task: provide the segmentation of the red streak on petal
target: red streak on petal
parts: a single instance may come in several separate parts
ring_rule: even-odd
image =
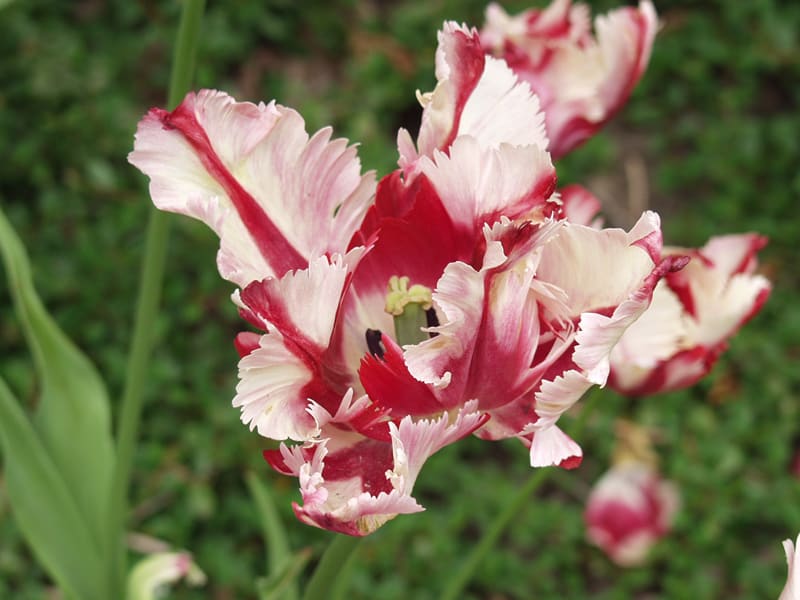
[[[375,240],[373,248],[363,259],[354,275],[353,286],[361,295],[370,291],[385,293],[387,283],[392,275],[408,276],[413,284],[419,284],[434,289],[445,268],[449,263],[459,260],[469,261],[476,243],[473,231],[469,236],[455,228],[438,195],[427,177],[421,175],[406,187],[399,178],[385,179],[386,183],[379,185],[376,203],[370,210],[365,221],[365,227],[355,235],[371,237]]]
[[[566,36],[570,31],[571,25],[568,19],[568,13],[564,14],[562,19],[553,23],[548,27],[537,27],[543,11],[536,11],[527,18],[528,23],[529,35],[540,37],[558,38]]]
[[[260,328],[265,328],[268,323],[287,337],[294,341],[317,361],[324,349],[306,335],[301,325],[294,322],[289,315],[289,309],[286,305],[276,281],[270,278],[248,284],[240,293],[241,300],[247,308],[247,312],[240,309],[240,314]]]
[[[680,265],[680,269],[674,269],[667,273],[665,277],[669,287],[675,294],[688,314],[697,320],[697,311],[691,287],[691,282],[688,274],[680,271],[691,260],[701,260],[706,263],[708,259],[699,254],[696,254],[690,257],[688,256],[679,257],[684,259]]]
[[[467,35],[461,31],[454,31],[453,36],[455,41],[454,48],[454,56],[448,56],[447,60],[451,65],[451,76],[456,89],[456,93],[453,124],[451,130],[444,142],[440,145],[440,149],[446,152],[457,136],[464,107],[478,83],[483,73],[485,66],[485,55],[481,46],[479,35]]]
[[[159,118],[165,128],[177,130],[192,147],[208,173],[220,184],[227,194],[263,257],[279,277],[289,270],[306,267],[307,262],[289,242],[256,201],[233,176],[216,153],[206,132],[197,119],[194,109],[195,97],[190,93],[172,113],[161,109],[153,109],[154,114]]]
[[[749,240],[749,247],[747,251],[740,262],[732,272],[731,274],[748,273],[756,266],[756,254],[768,244],[768,239],[766,236],[756,235],[752,235]]]
[[[618,385],[618,379],[614,371],[611,371],[607,385],[625,395],[633,398],[668,392],[686,388],[692,386],[710,372],[720,355],[727,347],[727,343],[723,342],[713,347],[697,346],[677,353],[668,359],[661,362],[649,373],[646,379],[633,388],[620,389]],[[691,373],[677,378],[673,377],[676,370],[682,373]]]
[[[382,407],[376,405],[372,405],[369,410],[360,413],[347,423],[354,430],[368,438],[378,441],[391,443],[391,435],[389,426],[390,420],[377,420],[387,417],[390,411]]]
[[[381,492],[390,493],[393,488],[386,476],[386,471],[392,469],[394,465],[393,453],[391,444],[372,440],[365,440],[354,445],[330,454],[326,457],[323,472],[323,478],[327,481],[346,480],[355,477],[360,477],[363,491],[369,492],[372,496],[377,496]]]
[[[301,360],[312,374],[312,378],[300,391],[300,396],[313,399],[334,415],[340,404],[341,399],[349,384],[349,373],[340,372],[326,354],[326,349],[307,336],[302,327],[293,321],[273,279],[266,279],[248,284],[241,292],[241,299],[246,308],[239,311],[244,318],[257,327],[265,329],[277,330],[283,337],[283,342],[287,349]]]

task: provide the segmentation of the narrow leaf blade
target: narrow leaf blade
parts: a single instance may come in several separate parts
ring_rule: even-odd
[[[297,582],[299,575],[310,558],[312,553],[311,549],[307,548],[292,556],[287,556],[277,568],[271,571],[270,575],[266,578],[258,580],[257,585],[257,591],[259,600],[286,600],[286,593],[292,593],[291,590],[297,588]]]
[[[264,538],[267,548],[267,571],[270,579],[282,580],[277,576],[288,563],[291,553],[284,525],[281,520],[271,494],[268,489],[254,473],[248,472],[245,477],[252,498],[256,506],[260,519]],[[296,600],[299,596],[299,590],[296,580],[283,578],[280,590],[271,592],[271,596],[283,600]]]
[[[106,514],[114,459],[109,403],[104,383],[90,361],[66,336],[47,312],[34,289],[29,261],[23,245],[0,209],[0,249],[7,273],[12,298],[41,380],[41,395],[34,421],[36,427],[54,465],[63,478],[98,546],[105,541]]]
[[[105,579],[98,550],[70,493],[28,419],[4,381],[0,378],[0,446],[4,459],[4,469],[8,499],[16,521],[38,560],[68,597],[79,598],[83,600],[104,600],[106,595],[103,588]]]

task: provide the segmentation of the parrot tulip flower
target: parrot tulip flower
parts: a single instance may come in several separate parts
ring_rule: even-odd
[[[439,36],[435,90],[420,96],[424,111],[417,141],[403,130],[398,136],[399,168],[374,185],[372,174],[362,175],[354,148],[325,129],[309,137],[297,112],[279,105],[240,103],[220,92],[190,93],[174,112],[152,109],[140,123],[130,161],[151,177],[151,194],[157,207],[190,215],[207,223],[221,238],[217,264],[222,276],[240,286],[233,296],[243,318],[255,328],[236,337],[240,379],[233,402],[252,431],[283,443],[264,457],[278,471],[298,478],[303,502],[294,511],[306,523],[352,535],[366,535],[394,516],[423,509],[411,494],[423,463],[436,451],[473,432],[485,439],[518,438],[529,447],[532,466],[577,466],[582,450],[555,423],[591,385],[605,385],[613,345],[647,308],[659,279],[685,264],[683,257],[662,257],[660,222],[656,213],[645,213],[631,231],[591,228],[564,220],[538,99],[502,61],[484,55],[477,31],[448,22]]]
[[[642,0],[638,8],[623,7],[595,19],[596,38],[592,33],[589,7],[583,3],[572,4],[571,0],[556,0],[545,9],[531,9],[512,17],[494,2],[486,10],[486,23],[481,32],[481,41],[486,51],[493,56],[505,59],[520,79],[527,82],[540,99],[545,117],[547,134],[550,140],[549,150],[555,158],[561,157],[596,133],[625,103],[647,66],[658,23],[654,7],[649,0]]]
[[[756,254],[766,243],[766,238],[751,233],[713,237],[701,249],[665,248],[665,255],[678,254],[691,257],[690,263],[679,273],[671,273],[657,285],[651,307],[624,335],[611,354],[612,370],[609,385],[621,393],[637,396],[681,389],[694,384],[709,372],[733,335],[760,310],[770,294],[771,284],[765,277],[754,272],[757,266]]]
[[[613,561],[621,566],[635,566],[644,562],[652,545],[670,530],[679,503],[677,490],[671,483],[661,479],[657,472],[646,465],[633,462],[625,462],[611,468],[594,486],[588,499],[584,517],[587,525],[587,536],[590,541],[602,549]]]

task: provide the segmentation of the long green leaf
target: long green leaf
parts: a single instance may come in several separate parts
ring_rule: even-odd
[[[310,548],[306,548],[291,556],[287,556],[283,562],[271,571],[268,577],[257,581],[256,586],[259,600],[286,600],[287,594],[297,589],[297,579],[310,558],[312,553]]]
[[[72,495],[22,409],[4,381],[0,377],[0,447],[3,453],[7,495],[16,521],[38,560],[68,597],[83,600],[108,600],[105,590],[105,574],[102,570],[99,551],[87,528]]]
[[[22,243],[0,209],[0,251],[5,264],[12,298],[35,363],[41,383],[41,394],[34,420],[34,424],[53,463],[69,490],[98,548],[106,543],[107,511],[114,457],[110,425],[109,403],[104,383],[91,363],[67,337],[47,312],[34,289],[29,261]]]
[[[363,538],[336,533],[323,554],[305,588],[302,598],[304,600],[329,600],[333,596],[331,592],[341,595],[346,588],[347,582],[341,580],[343,575],[348,576],[352,574],[352,568],[345,568]]]
[[[267,573],[271,576],[280,570],[285,564],[291,553],[285,529],[268,488],[262,483],[254,473],[246,472],[246,481],[252,498],[256,506],[261,522],[263,535],[267,549]],[[296,600],[299,595],[297,583],[289,585],[284,595],[284,600]]]

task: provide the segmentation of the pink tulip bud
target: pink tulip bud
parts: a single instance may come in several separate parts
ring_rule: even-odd
[[[644,562],[652,545],[670,530],[679,502],[678,491],[672,483],[661,479],[656,471],[640,463],[626,462],[612,468],[597,482],[589,496],[584,516],[587,526],[587,538],[594,544],[598,546],[619,566],[635,566]]]

